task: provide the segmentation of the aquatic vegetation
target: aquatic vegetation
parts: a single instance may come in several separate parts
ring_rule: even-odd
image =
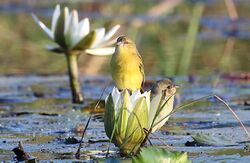
[[[39,27],[47,34],[49,38],[57,44],[57,46],[49,46],[48,49],[54,52],[64,53],[67,59],[68,66],[68,70],[73,99],[72,100],[73,103],[83,103],[83,96],[81,92],[81,87],[79,82],[78,73],[78,57],[83,53],[94,55],[112,55],[115,49],[111,46],[114,42],[113,36],[119,28],[121,26],[117,25],[112,28],[106,33],[105,27],[99,28],[92,30],[90,28],[89,18],[85,18],[79,22],[78,18],[78,14],[76,10],[69,12],[69,10],[66,6],[62,12],[59,4],[55,8],[52,19],[51,30],[44,24],[33,14],[31,15]]]
[[[184,153],[176,151],[168,151],[164,149],[153,147],[148,147],[146,148],[142,148],[142,149],[139,155],[132,158],[132,162],[135,163],[142,163],[140,162],[147,163],[151,163],[155,162],[162,163],[189,163],[192,161],[188,160],[188,156],[186,152]]]
[[[180,61],[178,69],[178,74],[185,75],[183,74],[188,74],[188,70],[190,67],[192,60],[193,53],[197,36],[199,31],[199,24],[203,13],[204,7],[204,6],[205,5],[197,3],[199,4],[195,4],[193,9],[192,18],[189,25],[185,42],[185,44],[183,52],[180,58]]]
[[[137,153],[140,147],[144,145],[147,140],[149,134],[161,128],[168,119],[167,115],[171,112],[173,108],[174,94],[167,98],[163,94],[155,95],[150,102],[150,91],[142,93],[138,90],[134,91],[130,96],[129,92],[126,89],[121,92],[116,88],[114,87],[111,93],[107,97],[105,101],[105,107],[104,122],[105,130],[107,135],[114,144],[119,148],[122,155],[126,155],[130,154]]]
[[[195,145],[200,146],[226,146],[233,145],[233,143],[230,139],[229,141],[225,136],[216,136],[211,134],[197,133],[196,135],[192,135],[192,137],[194,141]]]

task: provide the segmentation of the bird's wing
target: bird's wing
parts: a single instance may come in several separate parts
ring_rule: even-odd
[[[141,55],[140,56],[139,52],[137,52],[137,56],[138,56],[140,61],[139,64],[140,71],[143,77],[142,83],[141,86],[141,91],[143,91],[143,86],[145,82],[145,77],[144,68]]]
[[[141,85],[141,89],[143,92],[143,88],[145,81],[145,76],[144,71],[143,64],[139,64],[141,65],[139,67],[141,72],[143,76],[143,80]]]

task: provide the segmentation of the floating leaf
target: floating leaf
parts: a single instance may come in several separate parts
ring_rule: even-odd
[[[176,151],[168,151],[164,149],[153,147],[146,147],[148,148],[143,148],[138,156],[133,157],[132,160],[133,163],[151,163],[155,162],[160,163],[187,163],[192,162],[188,160],[188,156],[186,152],[184,153]]]
[[[216,136],[216,137],[212,135],[208,134],[201,133],[197,133],[197,134],[192,136],[192,138],[193,138],[196,145],[201,146],[229,146],[234,144],[229,140],[227,139],[223,136]]]

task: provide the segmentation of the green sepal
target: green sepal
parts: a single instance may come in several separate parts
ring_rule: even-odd
[[[90,48],[90,47],[95,39],[96,39],[96,33],[95,31],[91,31],[91,32],[80,40],[72,49],[73,50],[84,50]]]
[[[121,144],[122,143],[126,136],[126,131],[128,119],[130,114],[128,109],[129,107],[130,104],[131,106],[130,100],[130,96],[127,90],[124,90],[122,93],[123,102],[121,108],[118,109],[118,113],[117,115],[118,119],[117,123],[118,127],[117,125],[117,130],[115,131],[117,131],[116,135],[118,135],[120,140],[121,140]]]
[[[64,50],[59,47],[51,46],[49,45],[46,47],[47,49],[48,50],[55,53],[62,54],[64,53]]]
[[[67,49],[67,47],[64,36],[64,32],[65,20],[65,12],[64,12],[61,14],[60,15],[56,24],[55,33],[54,31],[54,36],[55,42],[59,44],[62,48]]]
[[[113,138],[111,138],[115,123],[115,115],[114,104],[111,93],[108,97],[107,101],[105,105],[104,119],[104,123],[105,131],[107,135],[111,140]]]
[[[125,138],[129,139],[130,142],[133,142],[138,143],[141,139],[141,142],[144,138],[145,136],[144,129],[142,128],[147,128],[148,124],[148,108],[146,103],[146,99],[143,97],[139,99],[133,110],[133,112],[130,116],[128,120],[127,128],[126,135],[127,137]]]
[[[140,98],[134,108],[133,107],[133,112],[130,114],[127,125],[128,126],[126,132],[126,137],[121,147],[121,151],[123,154],[136,153],[141,144],[145,137],[144,128],[147,128],[148,124],[148,110],[146,102],[146,100],[143,96],[142,98]]]

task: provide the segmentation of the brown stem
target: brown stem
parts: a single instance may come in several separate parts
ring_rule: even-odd
[[[69,80],[72,94],[72,103],[83,103],[83,96],[81,92],[81,88],[79,80],[78,69],[78,64],[77,62],[78,58],[78,54],[75,52],[67,52],[66,54],[68,69]]]

